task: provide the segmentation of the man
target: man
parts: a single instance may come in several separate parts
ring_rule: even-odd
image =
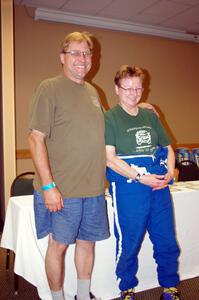
[[[75,256],[75,263],[77,274],[77,300],[88,300],[94,297],[90,292],[90,283],[94,260],[94,250],[95,242],[109,237],[109,233],[105,197],[104,199],[105,169],[106,164],[105,155],[104,130],[104,119],[96,89],[84,80],[85,76],[90,71],[93,44],[90,34],[75,32],[66,36],[63,42],[60,57],[63,68],[62,75],[43,81],[38,88],[33,99],[29,127],[30,131],[28,139],[33,160],[36,169],[34,201],[35,220],[38,239],[49,234],[49,242],[45,260],[46,273],[53,299],[61,300],[65,299],[63,291],[64,273],[64,259],[66,251],[70,244],[76,243]]]
[[[62,75],[43,81],[38,88],[33,99],[29,127],[30,131],[28,139],[33,160],[37,174],[34,181],[34,206],[37,235],[39,239],[49,234],[49,242],[45,260],[46,272],[53,299],[64,300],[63,286],[64,278],[64,257],[69,245],[75,243],[75,264],[77,272],[77,295],[74,299],[81,300],[97,299],[90,293],[90,282],[94,261],[94,250],[95,242],[109,237],[109,232],[105,199],[104,195],[106,162],[104,132],[104,119],[96,89],[84,80],[92,65],[91,59],[92,55],[93,44],[90,33],[75,32],[66,36],[62,44],[60,58],[63,68]],[[144,106],[153,109],[149,103]]]

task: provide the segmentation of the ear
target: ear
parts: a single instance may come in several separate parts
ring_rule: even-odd
[[[65,60],[65,56],[64,53],[60,53],[60,60],[63,65],[64,65]]]
[[[117,96],[119,93],[119,88],[116,84],[115,87],[115,92]]]

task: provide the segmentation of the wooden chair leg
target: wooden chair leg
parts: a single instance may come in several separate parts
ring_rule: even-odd
[[[11,250],[7,249],[6,254],[6,270],[9,270],[10,258],[10,251]]]
[[[14,294],[17,295],[18,295],[19,281],[19,277],[16,273],[15,274],[13,269],[14,277]],[[15,261],[15,254],[13,251],[13,265]]]
[[[14,294],[16,295],[18,294],[19,282],[19,277],[18,275],[14,273]],[[6,254],[6,270],[9,270],[10,262],[10,249],[7,249]],[[14,257],[13,258],[13,263],[15,259],[15,254],[13,252]]]
[[[19,280],[19,276],[18,275],[14,273],[14,294],[17,295],[18,295]]]

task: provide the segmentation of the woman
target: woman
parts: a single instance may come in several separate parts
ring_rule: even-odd
[[[157,269],[159,284],[164,288],[160,299],[165,300],[180,300],[180,295],[176,288],[179,282],[178,269],[178,263],[179,249],[175,237],[172,205],[168,184],[173,178],[175,159],[174,153],[170,145],[170,141],[162,125],[157,116],[150,110],[138,107],[143,91],[143,80],[144,76],[143,71],[139,68],[124,65],[116,74],[115,80],[115,89],[116,93],[119,98],[119,104],[105,113],[106,129],[107,176],[110,184],[110,193],[113,199],[116,243],[116,274],[119,281],[119,287],[121,291],[120,299],[131,300],[135,299],[134,289],[138,282],[136,275],[138,268],[138,254],[146,231],[146,229],[153,244],[154,255],[157,265]]]

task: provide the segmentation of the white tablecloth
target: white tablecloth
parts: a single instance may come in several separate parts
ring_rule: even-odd
[[[44,267],[44,259],[47,246],[47,238],[37,240],[35,230],[33,207],[33,196],[10,197],[8,206],[1,244],[2,247],[10,249],[16,253],[14,271],[23,277],[37,287],[40,298],[44,300],[52,300],[50,293]],[[177,183],[171,188],[175,213],[177,237],[181,250],[179,269],[181,279],[191,278],[199,275],[199,237],[198,233],[199,223],[199,219],[198,215],[199,209],[199,180],[193,182]],[[97,242],[96,247],[96,257],[92,280],[92,291],[103,299],[110,299],[118,297],[119,292],[114,272],[115,266],[115,239],[113,233],[113,214],[110,197],[107,196],[108,210],[110,223],[111,237],[105,241]],[[152,256],[152,247],[147,234],[144,240],[139,256],[139,270],[137,275],[140,282],[136,290],[140,291],[158,286],[156,275],[156,266]],[[76,274],[73,261],[74,253],[74,246],[71,246],[68,250],[66,257],[66,277],[64,287],[67,300],[72,299],[76,291]]]

